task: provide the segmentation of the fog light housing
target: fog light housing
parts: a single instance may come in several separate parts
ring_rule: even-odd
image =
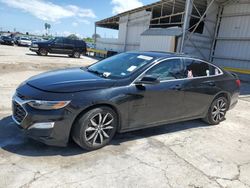
[[[36,123],[30,126],[28,129],[52,129],[54,126],[55,122],[43,122],[41,123]]]

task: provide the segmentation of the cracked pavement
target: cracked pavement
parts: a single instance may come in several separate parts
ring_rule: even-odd
[[[229,111],[224,122],[217,126],[208,126],[204,123],[198,120],[166,125],[159,127],[153,128],[116,135],[111,144],[101,149],[91,152],[87,152],[81,149],[71,141],[68,147],[63,148],[47,146],[26,137],[21,130],[17,128],[11,119],[8,107],[0,109],[0,187],[20,187],[24,188],[33,187],[115,187],[123,188],[132,187],[147,187],[182,188],[186,187],[195,188],[231,188],[241,188],[250,187],[250,106],[250,98],[246,92],[241,97],[238,104],[233,110]],[[5,74],[6,77],[2,76],[2,80],[11,79],[11,75]],[[244,83],[243,88],[250,88],[250,84]],[[10,88],[17,87],[14,83]]]

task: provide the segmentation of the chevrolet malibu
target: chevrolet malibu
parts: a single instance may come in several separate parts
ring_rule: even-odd
[[[225,119],[226,112],[237,104],[240,82],[237,76],[222,69],[208,62],[187,56],[178,54],[154,52],[126,52],[98,62],[88,67],[74,68],[49,72],[35,76],[22,83],[17,89],[12,101],[13,119],[30,137],[49,145],[66,146],[71,136],[80,147],[89,150],[98,149],[108,144],[117,132],[124,132],[194,119],[202,119],[210,125],[216,125]]]

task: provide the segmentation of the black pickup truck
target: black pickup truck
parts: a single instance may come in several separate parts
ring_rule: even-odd
[[[35,42],[31,44],[30,49],[31,51],[35,52],[39,55],[45,56],[49,53],[60,54],[67,54],[69,57],[80,58],[81,53],[82,54],[86,55],[86,43],[82,40],[74,40],[69,38],[63,37],[57,37],[55,38],[47,41],[39,42]]]

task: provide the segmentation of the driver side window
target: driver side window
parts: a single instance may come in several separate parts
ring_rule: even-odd
[[[167,60],[162,62],[157,65],[156,65],[146,72],[146,76],[150,76],[156,78],[161,81],[167,80],[180,79],[185,77],[184,72],[184,67],[183,63],[181,59],[173,59],[171,60]]]
[[[61,38],[56,38],[55,41],[56,44],[63,44],[63,38],[59,37]]]

